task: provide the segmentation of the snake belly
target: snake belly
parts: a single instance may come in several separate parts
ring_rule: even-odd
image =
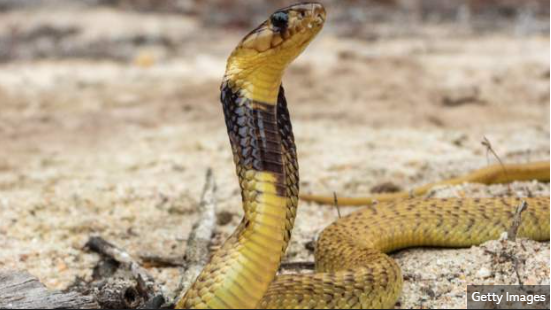
[[[322,232],[316,247],[316,272],[312,274],[290,275],[276,275],[291,236],[297,209],[299,190],[299,173],[295,143],[284,91],[281,82],[284,70],[306,47],[321,29],[325,21],[325,10],[320,3],[303,3],[279,10],[244,38],[229,57],[221,90],[221,100],[241,192],[244,216],[240,224],[220,249],[216,251],[197,279],[175,307],[180,308],[392,308],[400,295],[403,280],[399,266],[385,253],[406,247],[429,246],[464,247],[495,239],[511,225],[513,215],[520,200],[516,198],[488,199],[411,199],[370,206],[337,221]],[[526,198],[529,207],[524,213],[519,235],[536,240],[549,240],[549,198]]]

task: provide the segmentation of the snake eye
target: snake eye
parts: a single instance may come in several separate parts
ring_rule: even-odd
[[[277,12],[273,14],[271,18],[271,24],[272,24],[274,28],[276,28],[280,31],[285,29],[287,27],[288,21],[288,15],[284,12]]]

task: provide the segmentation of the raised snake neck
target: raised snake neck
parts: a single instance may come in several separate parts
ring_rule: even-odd
[[[402,278],[399,266],[384,253],[410,246],[468,246],[498,237],[510,224],[519,199],[416,199],[369,207],[337,221],[322,232],[316,247],[316,274],[275,276],[290,239],[298,203],[298,167],[295,144],[281,78],[287,65],[300,54],[321,28],[325,19],[325,11],[321,5],[309,3],[292,6],[272,14],[271,18],[245,37],[230,57],[221,89],[221,100],[240,185],[244,211],[243,220],[231,236],[213,256],[192,286],[177,304],[177,308],[392,308],[401,293]],[[519,235],[538,240],[549,240],[549,198],[529,198],[529,209],[524,213]],[[281,19],[288,23],[282,27]]]

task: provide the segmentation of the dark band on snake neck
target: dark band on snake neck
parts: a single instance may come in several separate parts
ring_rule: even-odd
[[[254,101],[242,96],[236,92],[224,82],[221,88],[221,99],[226,125],[238,172],[242,169],[269,172],[274,174],[277,178],[276,187],[278,195],[285,197],[288,189],[285,181],[287,174],[292,173],[298,185],[298,165],[296,157],[296,152],[290,119],[282,85],[280,89],[277,105]],[[293,165],[292,169],[286,168],[286,164]]]

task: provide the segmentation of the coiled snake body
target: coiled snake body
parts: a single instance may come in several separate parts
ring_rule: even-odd
[[[399,266],[385,253],[406,247],[429,246],[465,247],[496,238],[511,225],[513,214],[521,199],[514,198],[486,199],[407,199],[368,207],[337,221],[322,232],[316,247],[316,274],[275,276],[290,239],[298,204],[299,184],[298,165],[293,133],[281,80],[284,70],[305,48],[321,29],[325,20],[325,11],[322,5],[314,3],[296,5],[277,11],[265,22],[245,37],[230,56],[221,88],[221,100],[242,194],[244,218],[233,234],[213,256],[196,281],[176,306],[180,308],[392,308],[401,293],[402,278]],[[549,240],[549,198],[526,198],[529,208],[523,215],[519,235],[537,240]]]

